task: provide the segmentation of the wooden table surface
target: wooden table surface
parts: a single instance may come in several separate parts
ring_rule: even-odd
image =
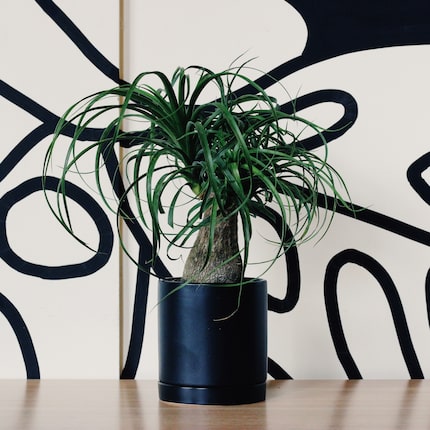
[[[217,429],[227,430],[232,429],[334,430],[341,429],[385,430],[430,429],[430,380],[393,380],[331,381],[313,380],[269,381],[267,385],[267,401],[255,404],[236,406],[206,406],[174,404],[158,401],[157,381],[59,380],[23,381],[13,380],[0,380],[0,430],[15,429],[19,430],[34,429],[50,430],[73,429],[79,430],[142,429],[156,430],[161,429],[184,430]]]

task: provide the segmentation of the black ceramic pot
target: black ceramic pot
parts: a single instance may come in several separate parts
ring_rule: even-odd
[[[203,404],[240,404],[257,402],[265,400],[267,369],[267,285],[265,280],[257,280],[242,287],[224,286],[213,284],[189,284],[169,295],[174,290],[182,285],[179,279],[160,280],[159,287],[159,394],[161,400],[184,403]],[[239,294],[241,303],[237,309]]]

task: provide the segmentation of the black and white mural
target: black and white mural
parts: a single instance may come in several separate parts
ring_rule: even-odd
[[[1,272],[0,295],[1,322],[0,327],[0,377],[114,377],[118,375],[118,342],[119,322],[118,299],[118,260],[109,216],[91,192],[80,186],[74,186],[73,197],[79,218],[89,238],[100,252],[96,254],[87,252],[67,237],[46,209],[40,179],[41,171],[40,164],[56,122],[68,103],[98,88],[118,82],[118,36],[119,26],[117,1],[96,2],[91,6],[86,2],[27,1],[18,3],[12,0],[7,0],[0,5],[0,26],[2,54],[0,92],[1,115],[0,202],[0,268]],[[56,179],[53,175],[48,186],[55,187]]]
[[[338,213],[330,232],[319,242],[293,248],[267,275],[270,293],[269,373],[276,378],[426,378],[430,373],[430,213],[430,155],[427,129],[430,61],[430,6],[424,1],[330,1],[272,0],[268,2],[221,0],[202,9],[200,1],[137,0],[126,5],[124,80],[145,69],[169,70],[195,62],[214,69],[227,67],[237,56],[256,57],[255,79],[264,87],[271,85],[267,73],[281,80],[292,98],[281,100],[286,111],[295,107],[332,131],[327,134],[330,161],[346,179],[358,214]],[[4,50],[1,84],[2,138],[0,168],[0,253],[1,261],[0,308],[1,376],[54,377],[86,377],[115,376],[157,378],[155,284],[130,264],[124,263],[124,310],[121,323],[119,309],[119,260],[110,216],[94,194],[77,181],[73,198],[82,223],[100,252],[88,255],[50,219],[40,188],[40,174],[44,153],[57,118],[69,104],[89,92],[119,83],[119,2],[115,0],[89,2],[75,1],[26,0],[26,8],[7,0],[2,5],[0,28]],[[152,246],[142,228],[126,225],[138,259],[144,262]],[[276,237],[276,227],[258,219],[256,229],[262,236]],[[163,260],[157,269],[159,275],[175,273],[175,265]],[[117,345],[121,327],[125,328],[123,359]],[[262,254],[269,244],[262,239],[255,248]],[[106,181],[111,178],[116,166],[106,165]],[[310,137],[302,144],[319,151]],[[88,130],[88,140],[95,138],[98,130]],[[50,182],[55,187],[55,173]]]

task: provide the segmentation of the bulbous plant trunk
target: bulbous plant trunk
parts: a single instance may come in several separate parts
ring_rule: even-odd
[[[209,236],[209,227],[204,227],[200,229],[193,247],[190,252],[185,264],[183,275],[183,279],[195,283],[235,283],[240,282],[242,275],[242,260],[239,252],[237,223],[238,221],[237,215],[217,223],[215,228],[213,245],[209,258],[207,259]]]

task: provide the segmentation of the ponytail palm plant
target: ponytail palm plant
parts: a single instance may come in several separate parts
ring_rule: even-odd
[[[65,144],[60,137],[73,131],[63,160],[56,201],[49,206],[64,227],[76,237],[69,214],[67,187],[67,178],[78,173],[85,179],[88,172],[79,165],[92,154],[95,167],[92,171],[98,190],[107,206],[116,212],[118,223],[131,214],[123,209],[129,201],[134,201],[135,218],[151,231],[153,248],[152,262],[156,261],[165,240],[168,248],[190,248],[182,276],[184,281],[199,283],[242,283],[249,259],[253,217],[258,213],[270,220],[274,208],[281,215],[284,225],[279,232],[279,241],[270,260],[274,261],[292,245],[324,233],[330,224],[336,205],[347,205],[341,194],[347,194],[343,179],[327,161],[327,147],[322,128],[297,115],[284,112],[277,101],[245,74],[243,66],[216,73],[203,67],[177,68],[171,79],[159,71],[142,73],[132,82],[88,96],[69,108],[58,124],[44,161],[43,176],[45,181],[57,149]],[[112,202],[112,193],[105,189],[100,178],[108,156],[116,157],[120,146],[128,149],[119,157],[118,172],[126,183],[123,193]],[[300,144],[300,134],[305,128],[321,139],[322,157]],[[84,142],[86,129],[99,126],[105,120],[96,140]],[[125,124],[133,124],[133,130],[126,130]],[[241,87],[250,91],[234,91]]]

